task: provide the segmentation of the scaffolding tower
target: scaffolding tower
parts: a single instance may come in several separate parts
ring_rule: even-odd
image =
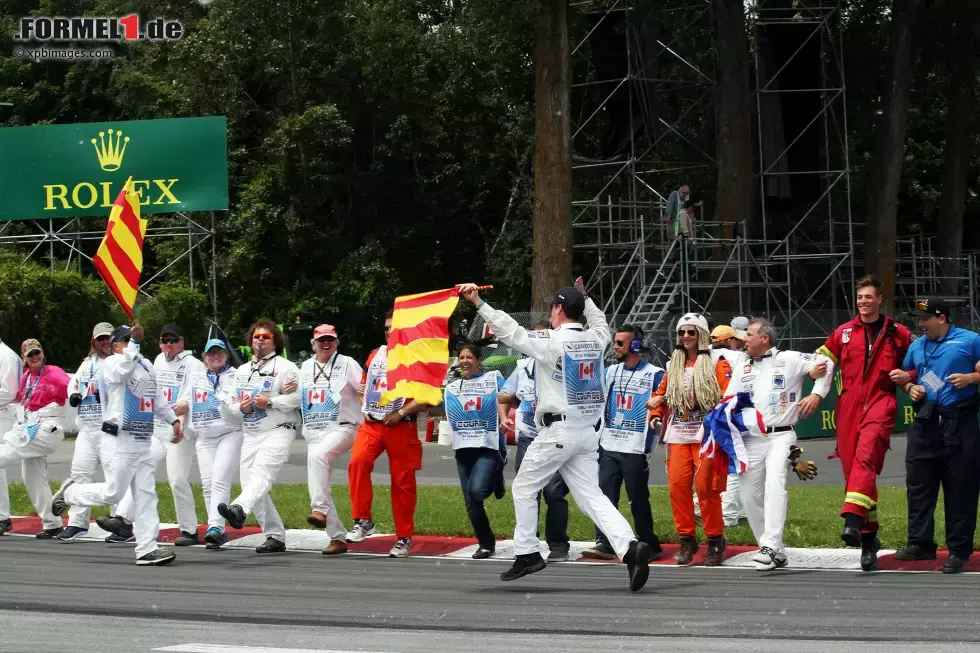
[[[171,214],[150,214],[149,223],[156,226],[148,226],[145,237],[152,240],[177,244],[158,263],[155,269],[142,276],[138,292],[137,307],[144,301],[153,299],[147,290],[169,271],[186,264],[188,282],[191,290],[202,285],[212,307],[212,319],[217,322],[218,307],[217,302],[216,212],[177,213]],[[55,219],[7,221],[0,224],[0,246],[15,247],[24,253],[23,264],[35,257],[47,256],[52,273],[59,268],[66,270],[75,269],[82,273],[82,260],[90,261],[105,234],[104,221],[96,218],[53,218]],[[91,228],[98,222],[99,228]]]
[[[614,89],[580,111],[589,119],[571,128],[575,137],[573,223],[578,257],[592,270],[590,285],[608,316],[618,322],[642,326],[657,358],[666,357],[673,346],[673,325],[683,312],[701,312],[718,324],[736,315],[764,315],[773,319],[780,331],[781,346],[805,350],[816,348],[836,325],[853,314],[854,231],[851,219],[844,74],[839,25],[839,3],[828,0],[811,8],[785,0],[757,0],[747,6],[747,27],[754,65],[754,99],[757,112],[759,228],[747,237],[742,223],[712,222],[715,184],[713,82],[713,48],[703,46],[713,31],[710,0],[659,3],[656,10],[623,0],[598,6],[593,2],[576,4],[589,13],[591,28],[575,47],[576,52],[593,42],[595,26],[620,11],[625,41],[625,76],[619,79],[596,79],[594,67],[576,88]],[[651,140],[638,129],[630,129],[630,156],[603,162],[583,160],[583,133],[589,121],[605,116],[603,109],[622,88],[628,94],[656,93],[658,111],[654,123],[663,129]],[[662,213],[671,191],[686,182],[695,200],[702,199],[691,238],[675,238],[672,216]],[[657,47],[644,52],[639,25],[652,25]],[[679,38],[696,33],[701,38]],[[573,95],[573,107],[582,99]]]

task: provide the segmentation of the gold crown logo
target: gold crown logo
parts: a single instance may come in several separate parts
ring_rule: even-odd
[[[99,132],[99,137],[98,141],[94,138],[90,140],[96,151],[100,166],[105,171],[112,172],[118,170],[121,166],[126,147],[131,137],[122,138],[122,132],[118,130],[108,129],[108,143],[106,143],[105,132]],[[115,134],[115,142],[112,141]],[[121,149],[120,142],[122,143]]]

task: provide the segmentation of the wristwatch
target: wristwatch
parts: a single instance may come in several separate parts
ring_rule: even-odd
[[[271,409],[273,406],[272,400],[271,398],[267,400],[267,408]]]
[[[405,418],[406,416],[406,415],[402,409],[398,409],[397,413],[399,414],[401,418]]]
[[[175,426],[176,425],[179,423],[179,419],[171,423],[171,426]]]

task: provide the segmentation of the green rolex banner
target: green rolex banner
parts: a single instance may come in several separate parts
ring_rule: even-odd
[[[835,404],[840,395],[842,383],[839,371],[835,371],[834,382],[828,395],[821,403],[814,415],[798,423],[796,428],[797,436],[801,439],[825,437],[836,437],[836,423]],[[896,414],[895,432],[902,432],[908,429],[914,418],[914,413],[911,402],[907,394],[899,390],[897,394],[898,403]],[[806,379],[804,383],[803,396],[809,395],[812,390],[813,380]]]
[[[141,213],[166,213],[228,209],[227,140],[227,122],[225,116],[0,128],[0,221],[87,216],[105,216],[128,178],[132,178],[134,192],[140,197]]]

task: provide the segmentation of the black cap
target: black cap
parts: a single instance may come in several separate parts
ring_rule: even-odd
[[[566,314],[570,317],[577,318],[583,313],[585,298],[583,294],[573,287],[566,287],[560,289],[556,294],[546,300],[549,304],[562,306]]]
[[[919,317],[929,317],[943,315],[949,320],[951,315],[951,310],[949,304],[943,299],[936,297],[931,297],[918,301],[915,306],[914,314]]]
[[[113,343],[129,340],[131,331],[131,327],[128,325],[121,325],[114,328],[110,336],[110,342]]]
[[[175,324],[167,324],[162,327],[160,334],[160,338],[167,334],[170,334],[179,338],[183,339],[183,336],[179,326]]]

